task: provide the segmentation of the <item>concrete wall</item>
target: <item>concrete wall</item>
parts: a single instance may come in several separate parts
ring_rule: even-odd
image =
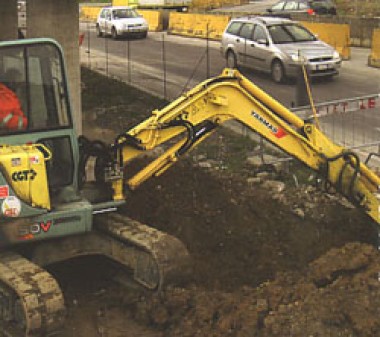
[[[79,135],[82,131],[81,109],[80,74],[79,47],[79,8],[78,1],[68,0],[28,0],[26,9],[27,25],[27,38],[38,37],[49,37],[58,41],[61,45],[65,55],[68,78],[69,82],[72,105],[74,113],[74,121]]]
[[[0,34],[0,40],[12,40],[17,39],[18,35],[17,28],[18,30],[17,1],[13,0],[0,0],[0,21],[1,25]]]

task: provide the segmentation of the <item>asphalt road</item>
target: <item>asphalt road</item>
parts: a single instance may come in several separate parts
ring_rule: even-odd
[[[85,35],[81,50],[81,63],[123,80],[152,93],[173,100],[187,90],[207,78],[220,74],[225,65],[225,61],[219,53],[219,42],[177,36],[164,33],[156,33],[150,32],[147,39],[139,40],[116,40],[96,37],[93,23],[81,23],[81,30]],[[313,81],[312,86],[313,99],[316,103],[372,95],[378,95],[380,91],[380,69],[368,67],[367,62],[370,49],[352,48],[351,52],[352,56],[349,61],[344,61],[339,75],[330,80],[321,80]],[[343,120],[341,116],[330,117],[328,124],[334,125],[334,130],[343,129],[351,130],[351,132],[339,137],[338,141],[356,138],[356,141],[347,142],[348,146],[355,146],[359,144],[378,142],[380,138],[380,100],[376,99],[376,109],[359,111]],[[278,84],[274,83],[268,75],[243,68],[241,72],[256,84],[286,106],[290,107],[295,100],[296,83]],[[357,132],[365,136],[365,140],[358,142]],[[361,127],[359,131],[355,130],[357,126]]]
[[[219,74],[225,66],[225,61],[219,53],[219,42],[190,38],[185,38],[164,33],[149,33],[148,39],[140,40],[115,40],[96,37],[93,23],[85,24],[81,23],[81,29],[86,35],[81,48],[82,52],[81,60],[83,64],[89,64],[109,73],[142,86],[146,89],[160,95],[164,95],[164,81],[166,77],[166,97],[172,99],[180,95],[183,89],[190,88],[195,84],[211,76]],[[344,61],[339,75],[331,81],[320,80],[313,83],[313,95],[316,102],[320,102],[380,93],[380,69],[367,67],[367,59],[370,52],[368,49],[352,48],[352,58],[348,61]],[[255,83],[284,104],[290,106],[295,96],[295,83],[281,84],[275,84],[267,75],[244,69],[241,71]]]

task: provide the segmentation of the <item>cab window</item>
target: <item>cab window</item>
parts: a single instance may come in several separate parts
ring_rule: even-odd
[[[69,108],[66,82],[63,76],[63,66],[60,58],[60,54],[54,45],[42,45],[38,45],[7,48],[2,49],[0,53],[0,83],[9,95],[12,101],[10,104],[14,107],[19,106],[17,109],[17,115],[11,111],[7,111],[4,102],[0,108],[0,134],[5,134],[18,132],[41,131],[47,129],[57,129],[71,126],[71,121],[69,115]],[[15,122],[17,125],[17,117],[21,121],[21,115],[24,120],[23,125],[19,127],[15,127]]]

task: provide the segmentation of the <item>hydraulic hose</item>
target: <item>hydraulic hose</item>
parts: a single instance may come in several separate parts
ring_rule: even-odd
[[[94,141],[91,141],[87,138],[83,136],[79,136],[78,139],[80,157],[79,155],[78,178],[78,184],[79,188],[83,187],[86,179],[86,166],[89,158],[94,156],[96,161],[95,166],[95,176],[97,181],[102,180],[102,173],[104,169],[105,165],[111,163],[113,159],[110,154],[109,148],[110,147],[103,142],[98,140]]]
[[[325,179],[327,184],[328,180],[329,165],[330,163],[339,159],[343,158],[345,162],[340,171],[336,184],[336,189],[344,195],[343,190],[344,189],[343,180],[344,173],[350,165],[354,171],[350,179],[347,192],[348,196],[353,202],[358,203],[358,201],[354,193],[354,187],[355,181],[360,171],[360,159],[356,153],[350,151],[344,152],[333,157],[323,157],[326,161],[326,175]],[[351,162],[354,161],[354,164]]]

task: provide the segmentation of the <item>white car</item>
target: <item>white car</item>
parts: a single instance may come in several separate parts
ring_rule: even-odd
[[[126,6],[109,6],[103,8],[100,12],[97,19],[96,25],[97,35],[100,37],[104,35],[111,35],[115,39],[124,36],[135,36],[143,38],[146,38],[148,33],[148,23],[134,8]]]

